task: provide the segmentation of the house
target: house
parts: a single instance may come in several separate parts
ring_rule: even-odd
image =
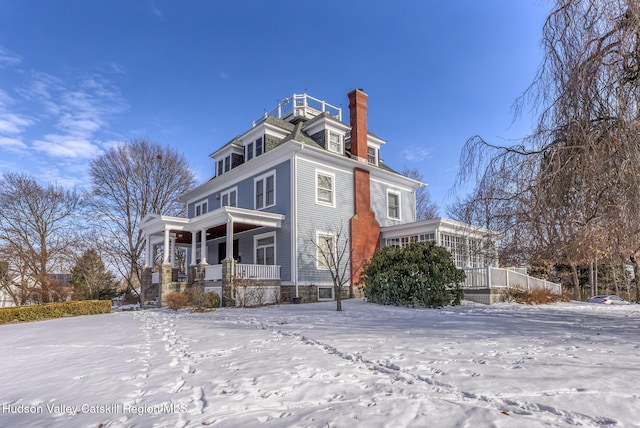
[[[367,94],[358,89],[349,93],[349,124],[344,122],[342,109],[306,94],[295,94],[253,122],[250,128],[209,155],[215,162],[215,176],[180,197],[187,207],[186,218],[149,215],[142,220],[141,227],[147,239],[145,274],[143,278],[143,300],[159,299],[166,291],[179,290],[198,280],[219,291],[232,273],[254,278],[279,290],[280,298],[300,297],[312,301],[334,298],[330,273],[316,257],[314,242],[336,239],[337,226],[345,224],[352,250],[351,267],[352,285],[357,282],[362,264],[379,248],[381,228],[415,221],[416,190],[425,184],[399,174],[384,163],[380,154],[386,141],[369,131],[367,125]],[[155,246],[163,249],[162,265],[158,272],[152,272],[152,256]],[[179,246],[187,252],[187,267],[176,266],[173,255]],[[181,270],[187,278],[179,278]],[[354,286],[349,291],[358,293]]]
[[[331,273],[319,259],[317,242],[336,246],[341,230],[348,231],[347,242],[352,254],[348,261],[351,279],[346,296],[359,295],[357,284],[363,263],[382,245],[399,245],[418,240],[433,240],[449,249],[460,267],[486,267],[495,264],[495,234],[450,220],[436,219],[416,223],[416,191],[425,184],[400,174],[385,164],[381,156],[386,141],[369,131],[367,120],[367,94],[358,88],[349,93],[349,123],[345,122],[341,108],[305,94],[294,94],[254,121],[247,130],[209,155],[215,163],[215,176],[180,197],[187,208],[187,217],[174,217],[152,214],[145,217],[140,226],[146,237],[146,257],[142,283],[142,301],[162,303],[169,291],[180,291],[193,284],[221,293],[224,305],[228,297],[250,299],[238,294],[237,279],[250,278],[261,292],[259,303],[298,299],[309,301],[335,299]],[[154,269],[153,253],[162,248],[162,263]],[[174,255],[179,248],[186,255],[182,266]],[[467,245],[475,251],[463,249]]]

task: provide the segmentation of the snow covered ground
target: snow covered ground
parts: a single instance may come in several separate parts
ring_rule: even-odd
[[[640,426],[640,305],[614,307],[582,303],[568,303],[543,306],[504,304],[489,306],[470,304],[442,310],[422,310],[372,305],[359,300],[343,301],[345,312],[337,313],[334,302],[244,309],[222,309],[203,314],[157,310],[118,313],[0,326],[0,426],[5,427],[159,427],[194,426],[422,427]]]

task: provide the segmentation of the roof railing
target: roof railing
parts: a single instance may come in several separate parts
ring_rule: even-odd
[[[253,127],[261,123],[269,116],[285,120],[289,118],[298,117],[312,118],[322,113],[326,112],[342,121],[342,109],[326,102],[310,96],[306,94],[294,94],[291,98],[286,98],[271,110],[266,112],[259,118],[253,121]]]

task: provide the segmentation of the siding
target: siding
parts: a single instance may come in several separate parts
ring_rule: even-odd
[[[376,215],[376,218],[381,227],[389,226],[413,222],[415,217],[415,205],[413,192],[396,188],[396,187],[372,180],[371,183],[371,205]],[[400,220],[396,220],[388,218],[387,213],[387,190],[391,190],[400,193]]]
[[[298,265],[298,280],[303,283],[331,283],[331,278],[329,272],[316,269],[315,250],[314,242],[316,235],[316,231],[332,232],[342,224],[347,240],[349,236],[349,222],[353,214],[353,172],[322,166],[299,158],[297,173],[297,188],[298,230],[297,239],[299,260]],[[316,203],[316,169],[335,174],[335,207],[324,206]]]

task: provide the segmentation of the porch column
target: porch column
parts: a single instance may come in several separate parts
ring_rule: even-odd
[[[163,259],[163,264],[169,264],[170,241],[170,233],[169,229],[165,229],[164,232],[164,238]]]
[[[203,229],[200,231],[201,235],[201,264],[207,264],[207,256],[206,235],[206,229]]]
[[[227,221],[226,232],[226,260],[232,260],[233,258],[233,219],[230,215]]]
[[[191,235],[192,235],[191,252],[191,265],[196,265],[197,263],[197,257],[196,253],[197,245],[197,232],[193,231]]]
[[[146,235],[145,246],[145,268],[151,267],[151,247],[152,249],[151,241],[151,237],[148,235]]]
[[[177,239],[174,235],[170,240],[170,259],[171,267],[173,268],[177,267],[175,265],[176,254],[175,256],[176,246],[176,239]]]

